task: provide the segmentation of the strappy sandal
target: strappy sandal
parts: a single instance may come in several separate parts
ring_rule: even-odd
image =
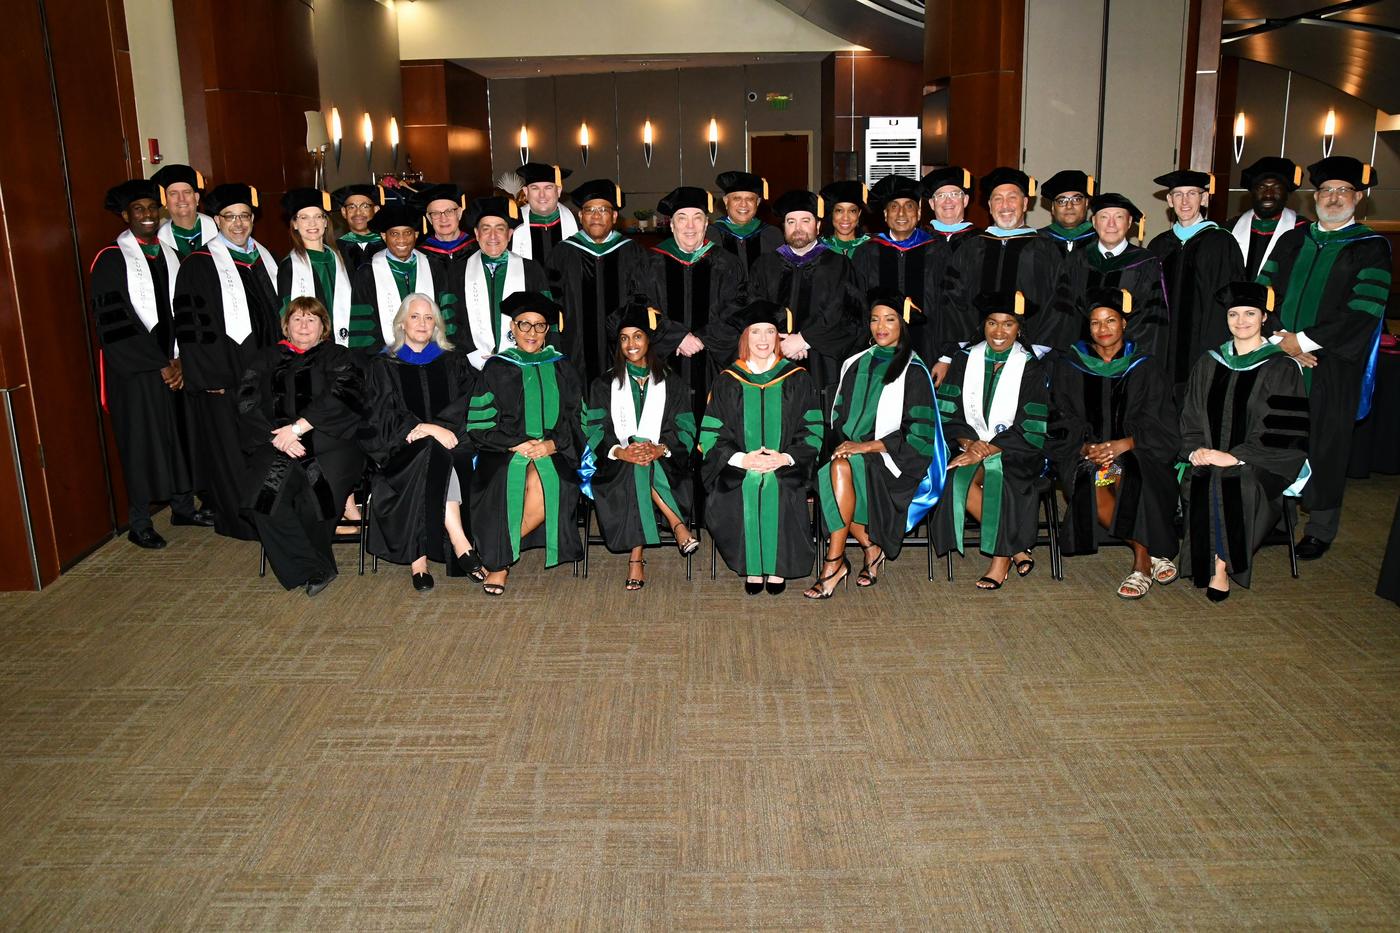
[[[867,559],[865,564],[859,573],[856,582],[858,587],[868,587],[878,584],[878,572],[888,558],[881,548],[878,558],[873,561]],[[878,545],[871,545],[871,548],[862,548],[863,552],[867,552],[872,548],[878,549]]]
[[[1029,556],[1031,551],[1027,550],[1027,557],[1021,560],[1013,560],[1014,567],[1018,576],[1023,578],[1028,576],[1035,568],[1035,562],[1034,558]]]
[[[824,559],[824,565],[839,561],[837,568],[830,574],[820,577],[813,586],[802,593],[807,599],[830,599],[834,594],[837,584],[833,581],[829,590],[822,585],[837,578],[840,573],[839,581],[844,589],[849,582],[851,566],[848,558],[843,556],[836,559]]]
[[[1146,574],[1139,571],[1132,571],[1117,590],[1117,595],[1121,598],[1129,600],[1135,600],[1143,598],[1149,590],[1152,584],[1152,578]]]
[[[692,534],[689,539],[682,543],[678,535],[676,535],[676,529],[685,527],[685,522],[676,522],[671,529],[673,534],[676,538],[678,549],[681,555],[687,557],[693,554],[698,550],[700,543],[697,535]]]
[[[629,577],[624,584],[627,591],[637,591],[643,588],[646,582],[645,579],[633,578]],[[647,562],[643,559],[629,559],[628,563],[629,567],[635,565],[645,566]]]
[[[503,595],[506,589],[506,585],[505,581],[498,583],[490,583],[482,581],[481,585],[482,589],[485,594],[493,597]]]
[[[1152,557],[1151,562],[1151,574],[1153,581],[1157,584],[1165,586],[1175,582],[1179,576],[1179,570],[1173,561],[1169,559]]]

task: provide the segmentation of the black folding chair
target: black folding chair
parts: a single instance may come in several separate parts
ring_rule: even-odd
[[[1049,476],[1042,476],[1036,482],[1036,492],[1043,517],[1038,526],[1042,533],[1036,539],[1034,547],[1048,547],[1052,579],[1063,581],[1063,559],[1060,548],[1059,531],[1059,505],[1054,480]],[[964,545],[980,544],[980,524],[969,515],[965,520]],[[953,551],[949,550],[945,556],[947,581],[954,582]],[[968,530],[976,531],[976,535],[969,537]]]

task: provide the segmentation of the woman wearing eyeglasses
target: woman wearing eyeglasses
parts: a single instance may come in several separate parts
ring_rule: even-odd
[[[550,327],[565,325],[562,308],[540,292],[516,292],[501,302],[501,313],[508,318],[513,344],[486,360],[468,410],[467,431],[479,452],[469,500],[476,542],[487,573],[482,586],[486,595],[499,596],[505,592],[508,574],[526,549],[544,548],[546,568],[583,557],[575,516],[579,493],[581,383],[575,369],[550,342]]]

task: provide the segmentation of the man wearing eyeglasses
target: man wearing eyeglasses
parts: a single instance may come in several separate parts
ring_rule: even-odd
[[[1354,422],[1369,415],[1374,367],[1391,285],[1391,251],[1387,239],[1355,219],[1357,208],[1379,177],[1372,166],[1348,156],[1333,156],[1308,166],[1318,221],[1284,234],[1262,268],[1259,281],[1273,286],[1278,296],[1278,330],[1271,339],[1302,364],[1309,393],[1311,432],[1308,448],[1312,474],[1301,497],[1309,516],[1296,556],[1314,560],[1325,554],[1337,534]]]
[[[173,319],[183,367],[184,388],[189,406],[195,472],[205,490],[205,503],[215,510],[215,529],[219,534],[246,540],[256,540],[255,528],[240,515],[240,487],[245,467],[239,430],[238,387],[246,366],[256,352],[282,339],[276,283],[277,271],[270,252],[252,237],[254,223],[260,211],[257,189],[245,184],[223,184],[212,189],[203,199],[206,207],[213,212],[218,235],[193,252],[181,263],[172,300]]]
[[[560,204],[563,179],[571,175],[573,171],[551,164],[527,162],[517,171],[524,184],[523,191],[527,207],[523,222],[512,234],[510,245],[511,253],[545,264],[558,245],[578,232],[578,224],[572,213]]]
[[[424,214],[426,221],[425,235],[416,246],[432,265],[433,277],[439,288],[438,300],[445,319],[452,319],[463,297],[457,289],[467,262],[478,249],[478,244],[469,228],[462,228],[468,199],[455,183],[429,185],[420,189],[412,202]]]
[[[501,311],[503,299],[520,292],[550,294],[548,273],[543,265],[508,251],[512,231],[522,224],[520,208],[513,198],[494,196],[474,199],[468,220],[480,247],[465,261],[461,274],[448,286],[462,296],[461,311],[455,324],[455,342],[464,347],[475,347],[468,354],[473,365],[480,371],[488,358],[514,344],[508,317]]]
[[[1037,231],[1058,247],[1062,255],[1068,254],[1091,243],[1097,237],[1092,224],[1088,219],[1089,200],[1094,194],[1095,180],[1093,176],[1077,170],[1062,170],[1047,179],[1040,192],[1049,202],[1053,222]]]
[[[166,165],[152,175],[151,180],[165,189],[169,219],[161,225],[157,235],[160,241],[176,251],[178,257],[182,260],[202,244],[214,238],[218,232],[213,218],[199,211],[199,202],[206,186],[202,174],[188,165],[171,163]]]
[[[1244,278],[1243,260],[1232,236],[1204,216],[1215,190],[1215,177],[1207,172],[1179,170],[1156,177],[1153,182],[1166,188],[1165,198],[1175,221],[1170,228],[1153,238],[1147,246],[1162,262],[1170,321],[1166,364],[1180,403],[1190,371],[1201,355],[1220,346],[1230,335],[1225,310],[1215,297],[1225,285]]]
[[[355,271],[385,247],[384,239],[370,228],[370,224],[383,202],[383,189],[374,184],[352,184],[336,189],[332,194],[333,201],[338,208],[349,229],[337,239],[337,245],[348,274],[353,278]]]
[[[945,311],[942,353],[932,372],[937,383],[941,383],[960,342],[978,339],[980,314],[975,301],[983,293],[1023,294],[1026,304],[1026,321],[1023,332],[1029,342],[1044,347],[1067,348],[1079,335],[1079,321],[1058,308],[1053,301],[1061,257],[1058,249],[1025,222],[1036,190],[1035,179],[1015,168],[997,167],[980,180],[980,192],[994,223],[956,249],[948,265],[942,288]]]
[[[924,313],[925,319],[930,325],[912,330],[916,350],[923,359],[936,359],[941,342],[941,305],[939,289],[951,250],[945,237],[931,234],[919,225],[925,187],[920,182],[904,176],[890,175],[877,182],[870,192],[871,200],[882,211],[887,229],[856,249],[851,260],[858,293],[863,296],[875,289],[890,290],[912,299]]]
[[[971,172],[960,166],[953,165],[937,169],[925,175],[920,182],[933,212],[931,227],[934,234],[941,235],[954,250],[962,240],[976,233],[973,224],[965,219],[965,212],[974,190]]]
[[[1302,168],[1289,159],[1278,157],[1263,157],[1241,171],[1242,186],[1250,192],[1251,208],[1226,222],[1241,251],[1248,279],[1254,279],[1282,236],[1290,230],[1307,225],[1310,221],[1287,206],[1288,198],[1301,184]]]
[[[618,212],[624,202],[619,186],[610,179],[595,179],[579,185],[569,196],[578,205],[582,229],[565,239],[550,255],[546,264],[569,318],[569,333],[563,336],[562,346],[584,378],[586,385],[610,368],[615,352],[607,327],[608,316],[624,305],[632,294],[646,291],[646,251],[614,229]]]

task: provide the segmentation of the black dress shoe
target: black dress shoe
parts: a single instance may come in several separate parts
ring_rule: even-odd
[[[764,581],[759,581],[755,582],[746,580],[744,586],[746,595],[757,595],[764,592]]]
[[[161,549],[167,546],[167,541],[152,528],[146,528],[139,531],[128,531],[127,539],[139,547],[146,549]]]
[[[327,588],[339,574],[333,572],[328,574],[318,574],[311,577],[306,584],[305,590],[308,597],[314,597]]]
[[[1323,541],[1313,536],[1307,535],[1302,538],[1295,547],[1296,555],[1300,560],[1316,560],[1323,556],[1330,548],[1331,542]]]
[[[767,592],[771,595],[780,595],[785,591],[786,585],[786,579],[775,582],[771,581],[766,581],[764,585]]]
[[[214,513],[207,509],[201,509],[186,515],[174,513],[171,518],[171,525],[176,526],[187,526],[212,527],[215,523]]]
[[[432,590],[434,587],[434,580],[431,573],[412,573],[412,583],[415,590],[421,592]]]

